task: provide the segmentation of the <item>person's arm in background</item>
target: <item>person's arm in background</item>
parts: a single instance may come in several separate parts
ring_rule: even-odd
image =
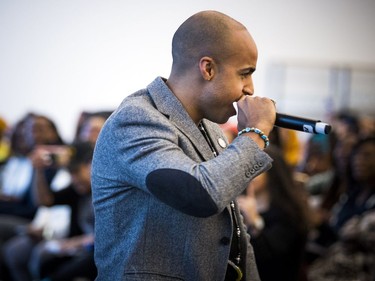
[[[254,192],[254,188],[250,188],[249,187],[247,195],[242,195],[237,198],[237,201],[243,215],[246,226],[250,229],[251,229],[252,235],[253,235],[260,232],[264,227],[264,221],[262,217],[259,213],[257,209],[257,203],[256,198]]]
[[[38,146],[31,152],[30,157],[32,161],[35,170],[33,188],[33,193],[34,199],[37,205],[50,206],[54,205],[54,196],[50,186],[53,177],[56,173],[58,169],[67,164],[68,158],[63,161],[59,160],[57,164],[55,158],[51,157],[51,155],[58,155],[64,152],[60,150],[64,147],[56,146]]]
[[[60,247],[60,251],[63,253],[73,253],[78,250],[92,246],[94,243],[94,234],[92,233],[88,233],[90,234],[85,234],[65,239],[62,239],[58,241]]]

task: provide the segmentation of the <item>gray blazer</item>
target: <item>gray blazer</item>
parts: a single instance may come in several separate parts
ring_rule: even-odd
[[[97,141],[92,164],[92,187],[95,216],[95,258],[98,271],[97,281],[140,280],[224,281],[234,224],[229,208],[229,203],[244,190],[251,179],[270,168],[272,159],[248,137],[238,137],[229,146],[223,145],[224,136],[218,125],[206,120],[202,121],[219,155],[215,157],[203,136],[176,97],[169,89],[161,77],[157,77],[147,88],[128,96],[106,122]],[[241,218],[242,239],[242,258],[245,280],[259,280],[251,245]]]

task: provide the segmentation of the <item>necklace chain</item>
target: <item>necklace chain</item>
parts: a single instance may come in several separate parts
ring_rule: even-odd
[[[230,204],[231,209],[234,219],[238,245],[238,253],[236,258],[235,259],[236,264],[239,265],[239,264],[241,260],[241,247],[240,243],[241,231],[239,223],[235,210],[235,205],[234,201],[231,201]],[[213,145],[211,140],[208,135],[204,127],[202,122],[201,121],[198,125],[199,130],[201,131],[208,144],[213,154],[215,158],[218,154]]]
[[[213,153],[213,154],[216,158],[217,154],[217,153],[205,129],[202,122],[200,122],[198,126],[203,135],[207,142],[210,148]]]

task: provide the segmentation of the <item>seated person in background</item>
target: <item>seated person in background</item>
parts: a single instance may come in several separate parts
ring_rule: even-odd
[[[305,187],[307,191],[319,201],[324,193],[326,193],[330,185],[332,184],[335,171],[333,164],[333,156],[332,149],[333,151],[334,134],[328,135],[311,135],[307,141],[305,147],[303,161],[300,165],[299,172],[304,179],[302,183]]]
[[[346,176],[343,180],[345,183],[345,188],[337,201],[326,216],[326,218],[320,222],[318,231],[314,231],[314,235],[311,235],[308,244],[309,263],[315,259],[326,254],[327,249],[337,240],[340,234],[340,230],[346,222],[352,218],[375,208],[375,137],[368,137],[357,142],[352,148],[347,161],[347,168],[341,173]]]
[[[309,228],[310,215],[307,203],[307,197],[304,189],[298,187],[294,181],[291,166],[287,164],[278,147],[270,147],[265,150],[274,160],[272,168],[266,172],[257,176],[254,180],[250,182],[245,195],[238,196],[237,200],[251,236],[251,242],[254,248],[255,257],[260,277],[262,281],[297,281],[302,273],[302,259]]]
[[[93,248],[94,238],[93,234],[94,220],[91,197],[91,184],[90,180],[93,145],[89,143],[80,143],[71,146],[72,150],[71,158],[69,162],[68,169],[71,173],[72,181],[71,185],[56,192],[52,191],[44,185],[38,185],[35,191],[39,204],[44,206],[67,205],[71,207],[70,228],[69,234],[67,238],[48,240],[52,237],[40,235],[44,232],[39,229],[28,228],[26,233],[13,238],[4,245],[4,252],[5,260],[14,281],[39,279],[68,281],[78,277],[84,277],[94,280],[96,275],[96,269],[93,257]]]
[[[17,234],[17,228],[21,226],[26,225],[33,219],[38,207],[33,197],[32,192],[33,187],[37,184],[35,180],[35,168],[31,159],[34,150],[40,145],[60,145],[64,143],[53,121],[49,118],[45,116],[33,113],[28,113],[13,126],[10,130],[10,145],[11,153],[1,170],[0,177],[0,250],[5,242]],[[53,182],[58,170],[56,167],[49,166],[39,172],[48,186]],[[7,271],[3,269],[3,258],[0,252],[0,280],[7,278]]]
[[[375,208],[375,136],[360,140],[355,144],[352,150],[348,161],[349,165],[347,173],[349,177],[347,191],[341,197],[339,201],[334,208],[330,223],[333,228],[338,232],[342,226],[351,218],[356,215],[360,215],[367,211]]]
[[[83,111],[81,114],[77,123],[76,131],[74,141],[75,142],[81,141],[86,142],[96,143],[99,133],[105,122],[112,112],[110,111],[89,112]]]
[[[15,231],[17,226],[29,223],[33,218],[38,207],[32,195],[33,186],[37,184],[35,180],[35,168],[31,159],[34,149],[40,145],[62,145],[63,142],[57,129],[53,121],[45,116],[31,113],[29,113],[14,126],[11,138],[11,155],[5,163],[0,175],[0,230],[0,247],[8,239],[15,235]],[[40,176],[49,187],[57,172],[56,167],[47,166],[40,171]]]
[[[36,210],[36,206],[30,195],[31,187],[33,183],[34,169],[30,156],[33,150],[39,145],[62,145],[63,143],[54,123],[48,118],[44,116],[35,114],[29,114],[19,122],[16,126],[12,136],[11,149],[12,156],[7,161],[1,175],[1,187],[0,210],[0,214],[13,215],[23,217],[28,219],[32,219]],[[55,167],[46,167],[44,172],[46,180],[50,183],[56,172]]]
[[[375,135],[375,117],[373,116],[367,115],[369,116],[364,115],[366,116],[362,116],[359,118],[359,122],[360,130],[359,129],[360,138],[364,138]]]
[[[333,280],[348,281],[356,280],[361,281],[371,281],[375,280],[375,211],[371,210],[358,216],[355,216],[348,220],[340,230],[338,241],[329,247],[325,255],[316,259],[309,267],[308,272],[308,281],[329,281]]]

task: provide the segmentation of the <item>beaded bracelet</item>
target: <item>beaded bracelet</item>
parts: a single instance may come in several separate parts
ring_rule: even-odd
[[[247,127],[239,132],[238,135],[239,136],[244,133],[246,133],[253,132],[257,134],[262,138],[265,143],[265,147],[263,148],[267,148],[269,145],[270,144],[268,136],[263,133],[260,129],[252,127],[251,128]]]

